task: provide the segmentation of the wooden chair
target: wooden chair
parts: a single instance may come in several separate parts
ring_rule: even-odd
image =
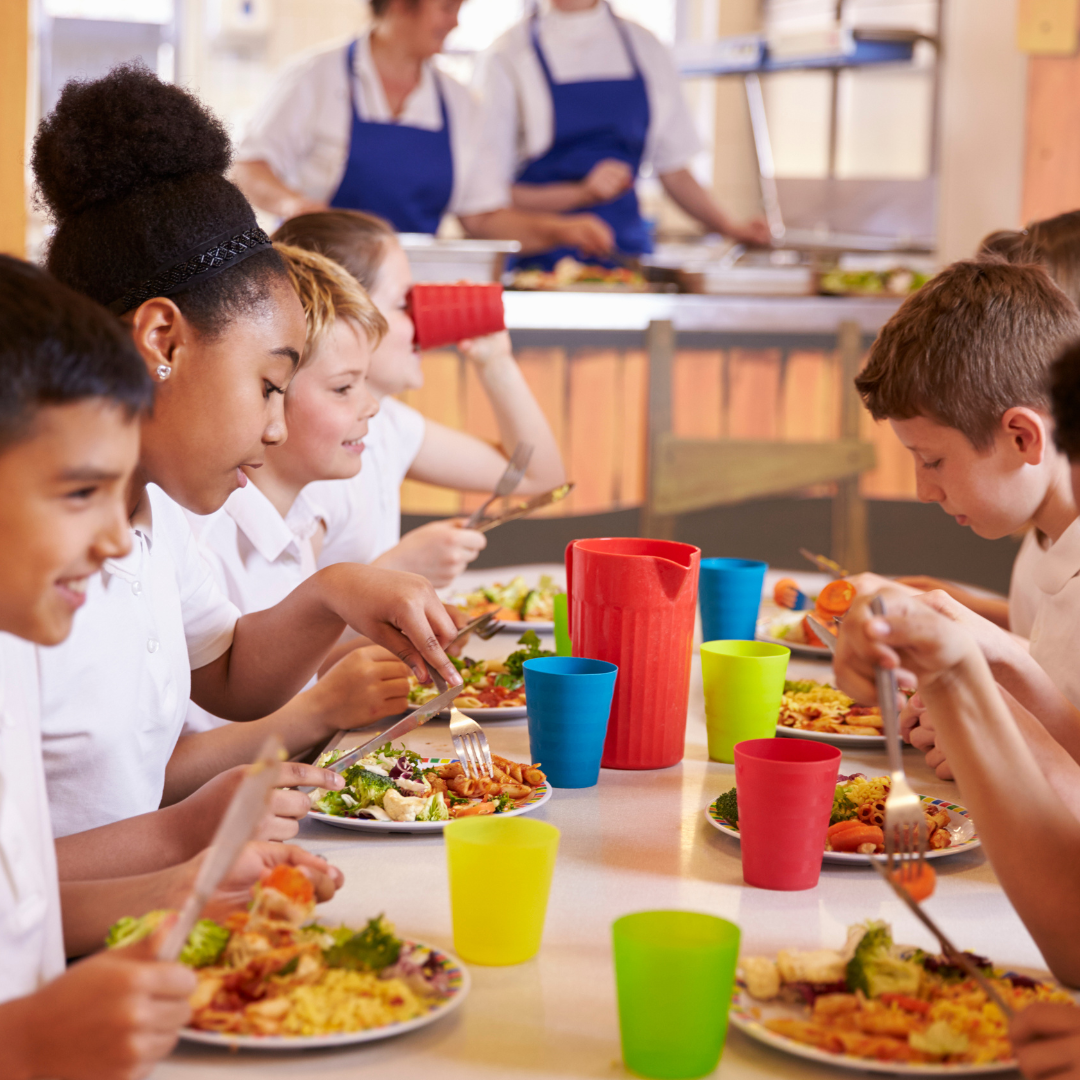
[[[678,514],[796,491],[819,483],[836,482],[832,519],[832,558],[854,573],[869,568],[866,504],[859,493],[859,475],[875,465],[874,446],[858,438],[862,405],[853,382],[862,362],[863,338],[859,325],[853,322],[840,323],[837,341],[842,390],[839,440],[820,442],[689,439],[676,437],[672,430],[672,372],[677,338],[671,321],[651,321],[646,336],[649,367],[646,455],[646,488],[641,527],[643,536],[672,539]]]

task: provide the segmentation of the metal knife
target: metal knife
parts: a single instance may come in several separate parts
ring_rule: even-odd
[[[831,575],[836,579],[845,578],[850,576],[849,572],[832,559],[822,555],[815,554],[802,546],[799,550],[802,555],[820,571]]]
[[[520,502],[495,517],[483,520],[475,527],[477,531],[486,532],[506,522],[520,518],[546,506],[559,502],[566,497],[575,486],[572,481],[549,491]]]
[[[192,890],[161,947],[158,958],[164,961],[176,960],[201,913],[222,880],[232,868],[241,850],[253,835],[266,810],[270,794],[279,778],[279,765],[285,756],[281,740],[271,735],[264,743],[255,762],[248,767],[225,812],[202,862]]]
[[[463,690],[463,683],[446,689],[446,683],[433,672],[437,686],[443,691],[439,695],[411,713],[385,731],[350,751],[327,768],[339,773],[372,750],[390,741],[394,741],[427,722],[450,705]]]

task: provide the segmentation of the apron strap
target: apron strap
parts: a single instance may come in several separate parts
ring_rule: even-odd
[[[346,51],[346,76],[351,110],[354,117],[359,119],[359,113],[357,105],[355,85],[356,81],[355,66],[355,58],[358,39],[352,39]]]
[[[630,39],[629,33],[622,19],[615,15],[607,1],[603,0],[603,5],[611,18],[621,38],[626,55],[633,72],[632,78],[636,78],[644,80],[643,75]],[[555,85],[555,81],[540,43],[538,33],[538,10],[534,10],[530,20],[530,34],[531,42],[549,87]]]

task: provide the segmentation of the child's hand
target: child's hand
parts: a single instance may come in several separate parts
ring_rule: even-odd
[[[405,534],[393,551],[394,567],[422,575],[436,588],[446,587],[472,562],[487,545],[486,535],[477,531],[463,528],[464,519],[449,519],[429,523]]]
[[[1055,1080],[1080,1080],[1080,1009],[1068,1004],[1035,1003],[1017,1013],[1010,1023],[1009,1036],[1021,1071],[1028,1080],[1042,1080],[1053,1076]]]
[[[458,348],[465,357],[481,368],[493,362],[514,360],[509,332],[505,330],[475,338],[462,340],[458,344]]]
[[[34,995],[0,1005],[0,1023],[6,1028],[4,1013],[23,1014],[23,1022],[0,1045],[0,1075],[61,1077],[67,1080],[134,1080],[148,1075],[157,1061],[167,1055],[176,1044],[179,1030],[191,1017],[188,999],[198,985],[194,972],[182,964],[157,962],[156,955],[173,920],[169,919],[151,936],[130,946],[106,951],[77,963]]]
[[[933,590],[920,594],[920,600],[950,620],[964,627],[975,640],[990,665],[1007,664],[1019,658],[1016,639],[1008,632],[977,613],[944,590]]]
[[[314,697],[320,717],[331,731],[347,730],[363,726],[404,711],[408,706],[410,669],[383,646],[370,644],[355,649],[348,653],[324,674],[314,688],[306,692]],[[334,787],[330,784],[317,783],[321,787]]]

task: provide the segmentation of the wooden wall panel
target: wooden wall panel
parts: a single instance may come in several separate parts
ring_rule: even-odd
[[[825,441],[838,438],[840,430],[839,406],[840,402],[839,367],[834,357],[822,352],[792,352],[787,359],[782,387],[779,425],[781,438],[790,441]]]
[[[562,451],[564,463],[567,463],[566,446],[567,414],[567,380],[568,360],[564,349],[558,348],[544,349],[524,349],[517,352],[516,357],[525,379],[552,428],[555,439]],[[568,512],[566,502],[563,501],[541,511],[537,516],[562,516]]]
[[[866,498],[895,499],[916,499],[916,489],[914,465],[910,452],[903,447],[887,421],[875,422],[867,411],[861,415],[861,437],[874,444],[877,462],[876,467],[860,477],[860,491]]]
[[[29,0],[1,0],[0,5],[0,252],[21,257],[25,256],[26,224],[25,157],[29,37]]]
[[[463,412],[463,430],[486,442],[501,448],[506,452],[512,452],[512,448],[502,448],[500,435],[493,408],[483,388],[475,365],[464,359],[461,365],[463,376],[462,408]],[[470,513],[484,502],[489,492],[467,492],[462,494],[461,512]]]
[[[616,494],[616,443],[619,427],[617,419],[620,356],[616,350],[581,350],[571,360],[569,374],[567,468],[577,487],[567,499],[569,511],[576,513],[594,513],[612,508]]]
[[[1026,113],[1026,140],[1024,160],[1022,218],[1026,223],[1080,208],[1080,56],[1062,57],[1034,56],[1029,59]]]
[[[727,436],[733,439],[775,439],[779,434],[778,411],[780,396],[781,364],[779,350],[773,349],[758,350],[732,349],[728,358],[728,395]]]
[[[644,499],[646,425],[648,385],[648,357],[644,351],[632,351],[623,354],[621,368],[621,404],[618,415],[620,426],[618,442],[618,480],[617,505],[622,508],[640,505]]]
[[[681,350],[676,353],[673,370],[672,403],[672,418],[673,432],[677,437],[714,439],[722,437],[724,408],[723,395],[723,354],[718,350]]]
[[[424,387],[402,393],[401,399],[430,419],[456,429],[464,429],[463,386],[461,373],[462,361],[455,351],[431,351],[423,354],[422,363],[424,378]],[[402,488],[402,510],[406,513],[431,514],[455,514],[461,512],[462,496],[459,492],[407,479]]]

